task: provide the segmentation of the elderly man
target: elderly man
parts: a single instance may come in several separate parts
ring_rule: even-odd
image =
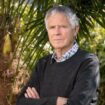
[[[54,6],[53,8],[49,9],[45,17],[45,23],[48,34],[49,40],[51,44],[54,49],[54,53],[44,57],[40,59],[36,66],[34,71],[33,71],[30,79],[26,86],[24,87],[17,100],[17,105],[96,105],[97,101],[97,92],[99,84],[99,63],[97,57],[93,54],[92,54],[80,49],[76,41],[76,39],[79,29],[79,20],[75,13],[70,8],[63,6]]]

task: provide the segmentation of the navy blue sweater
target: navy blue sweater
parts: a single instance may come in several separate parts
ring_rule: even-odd
[[[97,58],[95,55],[88,53],[85,51],[79,49],[77,52],[77,53],[67,60],[66,61],[57,63],[58,62],[52,62],[51,59],[51,55],[45,57],[39,60],[39,61],[36,66],[34,71],[33,72],[29,81],[23,89],[18,98],[17,101],[16,105],[56,105],[57,96],[69,98],[68,99],[67,105],[96,105],[97,99],[97,90],[99,86],[99,63]],[[25,93],[28,86],[33,87],[35,87],[38,92],[40,96],[40,99],[34,99],[28,98],[28,99],[24,97],[24,93]]]

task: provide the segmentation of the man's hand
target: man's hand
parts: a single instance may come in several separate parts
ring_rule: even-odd
[[[58,97],[57,100],[57,104],[55,105],[66,105],[67,101],[68,98],[60,97]]]
[[[40,98],[38,93],[34,87],[30,88],[32,87],[28,87],[26,90],[26,93],[24,94],[26,98],[30,98],[39,99]]]
[[[26,93],[24,94],[26,98],[28,98],[39,99],[40,98],[38,93],[34,87],[30,88],[32,87],[29,87],[26,89]],[[58,97],[57,100],[57,104],[55,105],[65,105],[67,103],[67,99],[69,98],[62,97]]]

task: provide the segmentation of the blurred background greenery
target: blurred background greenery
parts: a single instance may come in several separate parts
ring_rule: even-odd
[[[47,33],[44,24],[44,17],[47,10],[54,5],[61,4],[72,7],[76,12],[76,13],[80,19],[80,31],[78,35],[77,42],[79,43],[80,47],[90,52],[94,53],[98,56],[100,63],[100,72],[101,76],[100,91],[98,105],[105,105],[105,53],[105,1],[103,0],[0,0],[0,75],[1,73],[0,82],[4,87],[4,94],[2,93],[5,98],[6,99],[1,101],[3,101],[8,100],[2,104],[0,105],[11,105],[15,104],[15,100],[17,95],[21,89],[28,79],[31,72],[34,66],[40,57],[52,52],[52,49],[48,41]],[[8,86],[8,89],[5,89],[6,86]],[[2,91],[1,87],[0,91]],[[9,94],[5,94],[5,92],[7,93]],[[11,91],[6,91],[9,90]]]

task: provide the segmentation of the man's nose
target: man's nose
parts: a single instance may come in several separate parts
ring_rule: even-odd
[[[61,31],[60,32],[60,28],[61,27],[57,26],[55,28],[55,34],[59,35]]]

